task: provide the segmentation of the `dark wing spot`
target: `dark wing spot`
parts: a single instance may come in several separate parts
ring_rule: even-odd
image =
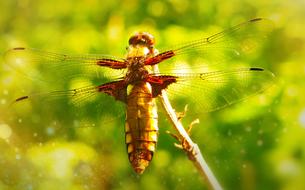
[[[30,97],[28,96],[23,96],[21,97],[16,99],[15,101],[18,102],[16,101],[21,101],[25,99],[28,99]]]
[[[253,18],[255,19],[251,19],[250,22],[254,22],[262,20],[262,18]]]
[[[264,71],[264,69],[262,68],[251,68],[248,70],[259,71]]]
[[[17,48],[13,48],[13,50],[25,50],[25,48],[23,47],[15,47]]]

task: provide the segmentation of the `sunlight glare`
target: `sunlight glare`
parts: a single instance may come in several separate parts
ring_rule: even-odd
[[[5,105],[7,103],[6,99],[1,99],[0,102],[1,105]]]
[[[12,131],[9,125],[5,124],[0,124],[0,138],[5,139],[11,138],[9,137],[12,135]]]
[[[302,109],[304,110],[300,113],[299,117],[299,121],[302,127],[305,128],[305,109]]]

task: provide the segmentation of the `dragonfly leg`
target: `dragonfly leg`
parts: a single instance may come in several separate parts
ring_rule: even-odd
[[[177,117],[180,122],[184,117],[185,117],[188,110],[188,104],[186,104],[183,111],[181,112],[176,112]]]

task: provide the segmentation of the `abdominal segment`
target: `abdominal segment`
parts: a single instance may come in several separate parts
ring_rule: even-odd
[[[158,134],[157,109],[155,104],[155,100],[152,98],[151,89],[151,85],[147,82],[140,82],[131,87],[130,92],[127,97],[127,108],[125,130],[125,137],[129,159],[130,162],[134,169],[137,173],[142,174],[152,159],[156,146]]]

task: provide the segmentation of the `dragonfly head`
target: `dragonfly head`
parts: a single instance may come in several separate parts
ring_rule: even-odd
[[[139,32],[130,37],[129,41],[129,45],[134,45],[132,46],[140,45],[149,47],[153,47],[155,43],[155,39],[154,39],[153,35],[149,34],[151,33],[145,32]]]
[[[129,42],[128,51],[128,55],[129,57],[133,57],[137,56],[137,57],[153,55],[155,52],[154,47],[155,41],[154,37],[150,34],[146,32],[139,32],[130,37]]]

